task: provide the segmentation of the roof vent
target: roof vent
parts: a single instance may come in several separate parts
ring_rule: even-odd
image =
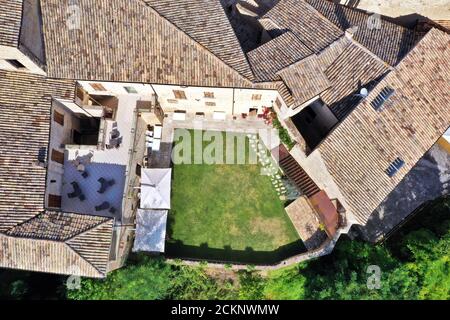
[[[394,93],[395,91],[394,89],[388,86],[385,86],[381,91],[372,101],[371,104],[373,108],[377,111],[383,106]]]
[[[405,164],[404,160],[398,157],[398,158],[395,159],[385,171],[385,172],[389,177],[393,177],[404,165]]]

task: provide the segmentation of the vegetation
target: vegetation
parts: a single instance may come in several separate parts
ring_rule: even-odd
[[[279,136],[282,143],[286,145],[289,150],[293,148],[295,144],[295,143],[291,138],[286,128],[282,125],[277,116],[276,113],[273,113],[272,116],[273,117],[272,122],[273,127],[279,131]]]
[[[256,163],[249,161],[249,142],[247,137],[243,137],[242,141],[246,144],[244,164],[175,164],[172,191],[172,207],[169,217],[169,235],[170,239],[167,244],[167,251],[169,255],[246,262],[252,263],[276,261],[296,252],[285,251],[292,248],[300,248],[298,236],[284,209],[284,205],[272,184],[269,176],[261,175],[261,166]],[[203,143],[203,152],[215,140]],[[223,163],[228,155],[224,146],[223,157]],[[226,141],[224,133],[216,133],[222,136],[224,142]],[[237,149],[237,143],[234,147],[235,156]]]
[[[424,210],[385,243],[377,246],[344,238],[340,240],[331,255],[295,266],[269,273],[263,276],[250,267],[246,271],[236,272],[224,269],[220,272],[210,269],[205,265],[198,267],[190,267],[178,264],[167,264],[160,259],[143,256],[135,256],[126,267],[110,274],[106,280],[82,279],[80,290],[69,290],[66,295],[70,299],[441,299],[450,300],[450,199],[435,202]],[[40,298],[55,298],[56,293],[63,291],[62,282],[57,286],[53,286],[57,281],[50,281],[40,274],[41,282],[30,282],[30,273],[22,273],[22,277],[18,277],[19,272],[0,272],[1,298],[38,298],[37,291],[42,290]],[[367,280],[370,275],[366,272],[369,265],[378,265],[381,271],[380,288],[371,290],[367,287]]]

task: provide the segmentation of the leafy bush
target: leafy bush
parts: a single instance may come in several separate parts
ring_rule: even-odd
[[[273,117],[272,124],[274,128],[278,130],[279,137],[282,142],[287,146],[289,150],[292,149],[295,144],[295,143],[291,138],[286,128],[282,126],[276,114],[274,113],[273,112],[272,117]]]

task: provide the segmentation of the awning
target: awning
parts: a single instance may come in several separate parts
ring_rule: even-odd
[[[140,207],[143,209],[170,209],[170,202],[171,180],[171,168],[166,168],[162,169],[142,169],[141,186],[141,202]]]
[[[168,210],[151,210],[137,209],[135,241],[134,241],[133,252],[143,251],[150,252],[164,252],[165,248],[165,242],[167,219]]]

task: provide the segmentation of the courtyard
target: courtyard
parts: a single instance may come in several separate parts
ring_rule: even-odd
[[[272,184],[271,177],[261,174],[262,167],[256,160],[248,138],[244,133],[238,134],[246,147],[239,157],[237,142],[229,150],[225,147],[228,136],[223,132],[212,133],[200,131],[196,132],[215,137],[202,140],[200,153],[207,151],[216,159],[224,159],[213,164],[199,164],[179,163],[179,156],[194,161],[196,156],[193,151],[186,156],[185,150],[177,154],[177,146],[185,137],[177,140],[177,131],[175,131],[173,179],[172,186],[172,209],[169,214],[168,239],[166,246],[167,256],[247,263],[273,263],[304,250],[301,242],[284,208],[284,201],[280,199],[279,193]],[[234,151],[234,164],[226,160],[230,150]],[[220,148],[211,148],[216,140],[224,141]],[[193,138],[191,142],[183,141],[193,148],[194,144]],[[196,131],[187,131],[193,136]]]

